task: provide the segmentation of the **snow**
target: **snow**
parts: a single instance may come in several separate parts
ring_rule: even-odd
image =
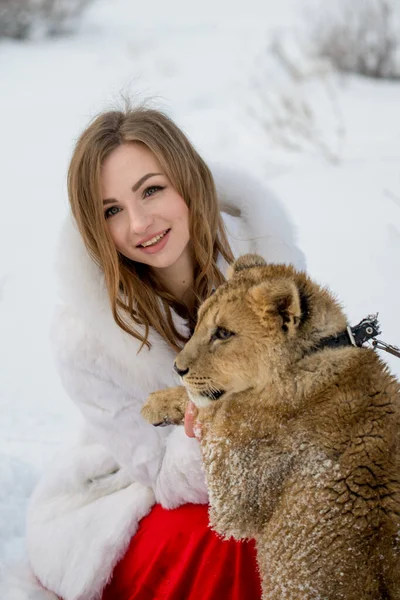
[[[124,93],[140,100],[152,98],[152,105],[166,110],[183,128],[207,160],[236,165],[259,177],[284,203],[296,224],[300,243],[306,254],[310,275],[336,292],[354,325],[369,313],[378,311],[385,341],[400,345],[400,321],[397,317],[400,249],[400,173],[398,167],[400,144],[400,83],[336,76],[326,63],[303,58],[294,41],[296,28],[304,26],[296,0],[252,0],[239,4],[209,0],[193,5],[173,0],[168,3],[132,3],[128,0],[95,2],[74,36],[26,42],[1,41],[0,46],[1,215],[0,229],[0,561],[17,558],[23,553],[24,517],[27,499],[42,469],[55,452],[76,431],[79,417],[60,385],[48,342],[48,329],[57,295],[56,276],[53,264],[59,229],[67,210],[65,175],[74,140],[91,117],[100,111],[117,105]],[[394,373],[400,376],[400,360],[384,355]],[[275,52],[273,41],[284,40]],[[288,64],[299,68],[290,74]]]

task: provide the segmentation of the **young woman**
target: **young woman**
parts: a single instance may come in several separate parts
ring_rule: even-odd
[[[53,337],[56,356],[64,386],[84,417],[86,427],[79,442],[56,460],[37,487],[29,506],[27,536],[31,568],[43,587],[65,600],[156,600],[215,600],[219,599],[255,600],[261,597],[253,543],[220,540],[208,527],[206,488],[197,441],[186,435],[183,427],[152,428],[140,417],[140,409],[150,392],[177,384],[172,367],[175,355],[189,337],[195,325],[198,306],[222,281],[231,258],[247,252],[258,252],[273,262],[291,262],[303,268],[303,256],[295,245],[292,229],[282,208],[271,196],[234,170],[215,169],[213,175],[180,129],[164,113],[143,108],[100,114],[79,138],[69,168],[68,188],[73,218],[63,229],[58,267],[61,280],[62,304],[55,319]]]

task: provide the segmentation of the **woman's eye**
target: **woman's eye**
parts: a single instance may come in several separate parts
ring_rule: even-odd
[[[120,210],[120,208],[116,206],[114,206],[107,209],[104,214],[106,219],[113,216],[119,212]]]
[[[164,187],[162,186],[152,186],[148,187],[144,190],[143,195],[144,198],[151,196],[156,192],[164,189]]]
[[[224,341],[230,338],[234,335],[236,335],[234,333],[230,331],[220,327],[218,327],[213,334],[211,338],[211,341],[220,340]]]

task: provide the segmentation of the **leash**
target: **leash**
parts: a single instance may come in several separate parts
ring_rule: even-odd
[[[378,319],[378,313],[366,316],[357,326],[348,326],[345,332],[322,339],[316,348],[330,347],[335,348],[351,345],[357,347],[364,347],[364,344],[372,339],[372,348],[382,350],[400,358],[400,348],[377,339],[376,336],[381,334]]]

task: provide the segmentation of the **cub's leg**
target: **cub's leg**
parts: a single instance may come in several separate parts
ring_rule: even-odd
[[[172,424],[183,424],[185,411],[188,400],[186,390],[182,385],[177,387],[164,389],[150,394],[142,408],[141,413],[144,419],[156,426],[160,426]]]
[[[400,600],[400,549],[399,545],[400,517],[397,498],[393,498],[394,502],[391,506],[396,509],[396,513],[388,511],[385,515],[386,522],[379,539],[379,555],[381,566],[383,587],[388,592],[386,597],[392,600]]]
[[[358,499],[349,497],[345,503],[337,502],[337,495],[322,475],[317,473],[310,477],[299,477],[285,486],[281,500],[262,533],[257,538],[258,557],[263,587],[263,600],[282,600],[286,598],[301,600],[385,600],[393,597],[386,594],[380,573],[378,543],[380,538],[379,517],[374,511],[368,512],[368,506],[360,506]]]
[[[229,435],[229,420],[224,432],[227,436],[221,435],[221,428],[216,426],[216,422],[203,421],[200,414],[200,421],[202,425],[202,433],[200,441],[210,501],[210,524],[216,532],[225,537],[233,536],[237,539],[255,537],[269,518],[280,495],[283,483],[292,466],[292,457],[289,453],[281,452],[266,437],[247,443],[240,439],[240,435]]]

